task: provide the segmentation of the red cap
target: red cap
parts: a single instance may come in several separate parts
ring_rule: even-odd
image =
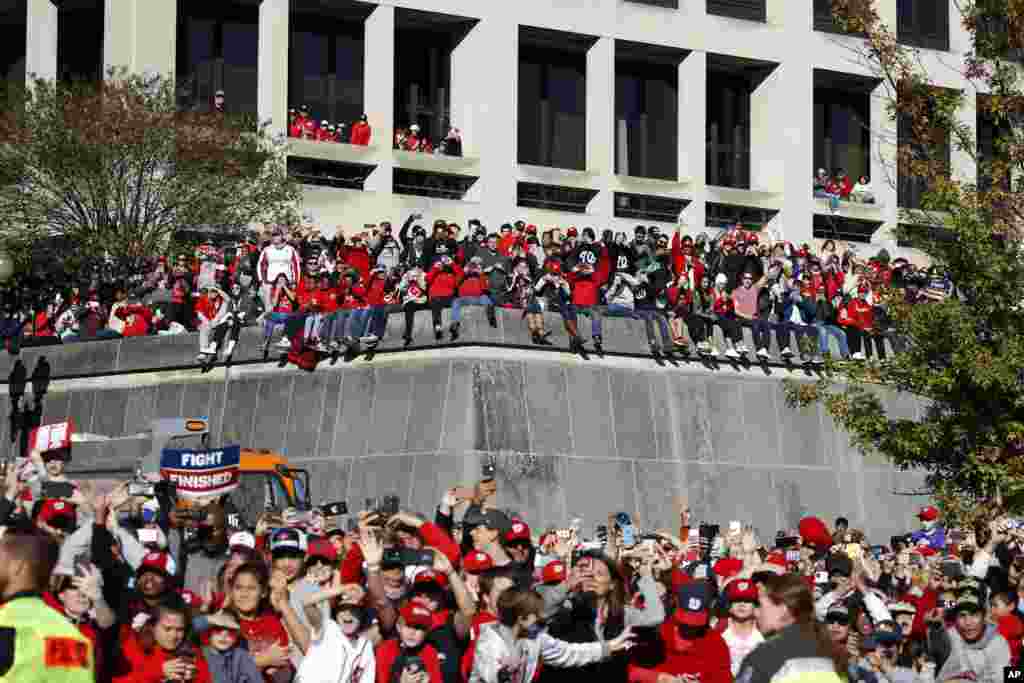
[[[188,589],[182,589],[180,592],[181,597],[187,606],[193,609],[198,609],[202,607],[203,601],[199,595]]]
[[[400,616],[404,621],[406,626],[430,630],[433,625],[433,614],[431,610],[421,604],[409,602],[400,611]]]
[[[537,226],[531,224],[526,226],[526,230],[525,230],[527,234],[536,234],[537,230]]]
[[[569,237],[574,237],[578,236],[578,232],[576,228],[573,226],[568,229],[566,235]]]
[[[749,601],[756,602],[758,599],[758,592],[756,586],[751,580],[745,579],[738,579],[730,582],[726,588],[726,596],[729,601]]]
[[[146,571],[155,571],[163,574],[168,577],[173,576],[173,561],[169,553],[156,551],[146,554],[136,571],[136,577]]]
[[[325,539],[313,539],[308,541],[307,552],[307,558],[318,557],[324,558],[333,563],[337,560],[337,550],[331,542]]]
[[[424,570],[417,574],[414,580],[414,588],[432,583],[443,589],[448,589],[448,581],[446,576],[433,570]]]
[[[776,551],[769,554],[765,560],[766,563],[776,565],[785,568],[789,567],[787,563],[785,553],[780,551]]]
[[[813,517],[805,517],[799,523],[799,534],[804,541],[818,547],[831,547],[832,543],[832,538],[825,524],[819,518]]]
[[[929,546],[925,545],[917,548],[918,553],[919,553],[923,556],[928,557],[936,554],[937,550]]]
[[[918,518],[923,521],[933,521],[937,519],[939,515],[939,511],[933,506],[926,506],[919,511]]]
[[[513,519],[512,524],[509,530],[505,535],[505,543],[511,543],[521,541],[531,542],[531,533],[527,524],[519,519]]]
[[[716,575],[724,579],[730,578],[742,571],[743,563],[739,558],[733,558],[723,558],[717,561],[713,566],[713,570]]]
[[[487,553],[475,551],[463,558],[462,565],[466,572],[470,574],[478,574],[488,570],[494,567],[493,559]]]
[[[77,518],[76,508],[75,505],[67,501],[59,499],[44,499],[40,508],[38,515],[38,520],[43,523],[50,524],[56,519],[60,517],[64,517],[70,519],[72,525],[76,524]]]
[[[546,564],[542,571],[542,582],[545,584],[555,584],[562,583],[566,578],[566,569],[563,562],[556,560]]]

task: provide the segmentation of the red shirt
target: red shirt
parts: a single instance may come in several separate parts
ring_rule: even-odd
[[[462,274],[461,268],[456,264],[452,263],[452,272],[446,272],[439,261],[426,275],[426,279],[428,287],[428,296],[432,299],[455,296],[457,283]]]
[[[572,303],[577,306],[586,307],[591,307],[599,304],[599,290],[600,284],[597,279],[596,275],[592,275],[586,276],[575,273],[568,273],[567,278],[571,286]]]
[[[466,274],[458,288],[458,296],[463,297],[477,297],[485,295],[487,293],[489,285],[488,277],[482,273],[476,273],[474,274]]]
[[[279,617],[275,613],[266,612],[252,619],[238,618],[241,633],[248,643],[249,649],[254,655],[261,652],[273,644],[276,643],[285,648],[289,646],[289,636]],[[265,680],[270,683],[273,678],[263,671]]]
[[[1006,640],[1010,648],[1011,660],[1011,666],[1016,666],[1020,663],[1020,658],[1022,642],[1022,636],[1024,636],[1024,622],[1014,614],[1010,614],[999,619],[997,623],[998,631]]]
[[[389,639],[380,644],[376,651],[376,683],[392,683],[391,669],[401,653],[398,639]],[[436,650],[431,645],[424,645],[416,654],[423,662],[430,678],[430,683],[442,683],[442,675]]]
[[[144,650],[133,633],[130,637],[121,641],[121,657],[116,674],[112,679],[113,683],[161,683],[165,680],[163,667],[166,662],[177,657],[157,646],[149,650]],[[213,683],[208,666],[200,650],[194,648],[196,674],[190,683]]]
[[[350,133],[350,143],[354,145],[368,145],[371,138],[371,126],[366,122],[360,121],[353,124]]]
[[[370,256],[368,251],[365,246],[352,246],[347,250],[343,260],[345,264],[357,270],[362,281],[366,281],[369,277],[370,265]]]

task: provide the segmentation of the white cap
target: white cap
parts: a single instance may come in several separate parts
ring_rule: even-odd
[[[723,273],[719,273],[716,277],[715,281],[716,285],[723,285],[727,284],[728,280],[727,276]]]
[[[413,131],[417,131],[417,133],[420,129],[421,128],[417,125],[419,124],[413,124],[410,126],[410,130]]]
[[[255,537],[250,533],[246,531],[240,531],[231,535],[229,541],[229,548],[244,547],[251,549],[255,549],[256,545]]]

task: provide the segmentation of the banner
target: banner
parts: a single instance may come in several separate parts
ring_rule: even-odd
[[[66,421],[41,426],[32,430],[29,441],[29,450],[38,450],[42,452],[70,447],[73,430],[73,420],[69,417]]]
[[[163,449],[161,454],[160,471],[161,477],[176,483],[177,493],[181,498],[192,499],[221,496],[232,491],[238,487],[240,476],[240,446],[235,445],[216,449]]]

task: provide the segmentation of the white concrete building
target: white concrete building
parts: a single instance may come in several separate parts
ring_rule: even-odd
[[[123,65],[137,71],[174,73],[198,103],[223,86],[231,105],[251,109],[284,131],[290,106],[310,104],[314,117],[349,121],[365,110],[374,131],[369,147],[296,141],[292,149],[299,174],[343,177],[344,181],[308,186],[306,208],[322,226],[358,230],[365,224],[390,219],[397,227],[412,209],[463,223],[477,217],[492,229],[519,217],[542,228],[559,224],[630,230],[637,224],[683,225],[693,233],[738,217],[763,223],[794,243],[839,232],[893,248],[889,230],[898,223],[898,194],[889,181],[896,142],[895,124],[886,119],[883,92],[856,57],[857,39],[826,30],[828,0],[399,0],[376,3],[335,0],[64,0],[60,10],[51,0],[9,1],[7,24],[24,11],[24,71],[50,77],[68,70],[58,52],[78,23],[71,11],[102,13],[102,67]],[[909,41],[946,49],[920,49],[936,86],[962,88],[958,65],[971,40],[950,0],[877,0],[880,14]],[[838,222],[811,192],[811,177],[818,166],[858,168],[871,177],[877,205],[843,205]],[[462,159],[393,151],[391,132],[414,118],[441,133],[449,123],[463,131]],[[971,179],[976,171],[967,155],[952,153],[953,173]],[[974,127],[974,110],[963,116]]]

